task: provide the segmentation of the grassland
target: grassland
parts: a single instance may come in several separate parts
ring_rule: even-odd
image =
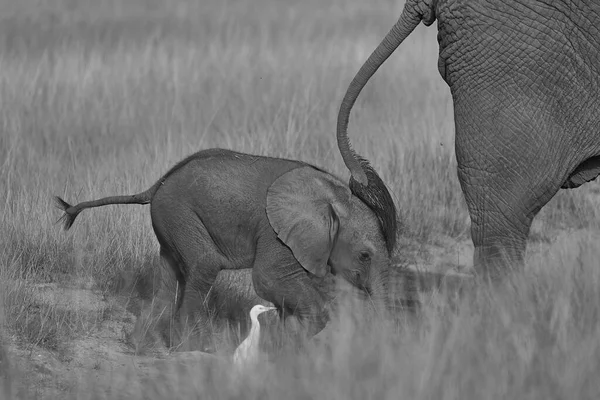
[[[115,348],[106,335],[118,338],[130,315],[122,301],[135,297],[130,290],[136,273],[158,267],[158,250],[146,207],[114,206],[86,211],[67,234],[55,222],[61,216],[50,200],[55,193],[72,202],[146,189],[176,161],[199,149],[221,147],[259,154],[295,158],[314,163],[344,178],[348,176],[334,143],[336,111],[350,79],[399,14],[402,2],[385,0],[241,0],[121,0],[0,0],[0,322],[0,393],[6,398],[122,398],[129,392],[130,398],[303,398],[360,399],[599,398],[598,371],[600,367],[600,285],[598,263],[598,185],[593,183],[575,191],[562,191],[539,215],[533,227],[526,272],[506,293],[483,290],[454,308],[434,292],[423,297],[424,306],[416,319],[394,316],[368,325],[349,315],[334,323],[335,340],[295,358],[284,357],[255,370],[246,380],[233,381],[226,365],[208,363],[188,369],[165,369],[150,380],[116,368],[129,347]],[[468,216],[455,172],[451,97],[436,69],[437,49],[435,28],[419,27],[365,88],[353,112],[350,131],[354,147],[371,161],[393,193],[403,222],[399,262],[434,269],[449,264],[468,264],[458,249],[469,241]],[[100,349],[106,356],[94,360]]]

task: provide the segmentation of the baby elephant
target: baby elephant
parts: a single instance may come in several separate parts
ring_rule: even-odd
[[[180,317],[190,317],[208,294],[220,270],[252,268],[252,277],[255,290],[260,297],[274,304],[282,318],[292,314],[306,327],[310,336],[319,332],[327,322],[326,300],[330,294],[323,283],[328,272],[343,278],[367,295],[384,302],[387,277],[395,232],[385,234],[385,226],[395,226],[396,215],[387,215],[394,223],[386,222],[337,178],[319,168],[300,161],[251,155],[222,149],[209,149],[195,153],[177,164],[146,191],[135,195],[108,197],[71,206],[57,196],[57,203],[65,212],[62,218],[66,230],[70,228],[78,214],[85,209],[112,204],[150,204],[152,225],[160,245],[160,253],[173,270],[179,286],[176,309]]]

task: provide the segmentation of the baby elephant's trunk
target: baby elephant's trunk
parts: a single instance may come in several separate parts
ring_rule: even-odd
[[[365,294],[370,305],[372,305],[377,314],[382,315],[389,309],[388,283],[389,277],[387,268],[383,271],[380,271],[374,274],[369,280],[364,290]]]
[[[362,281],[348,281],[344,279],[338,280],[338,294],[336,297],[335,307],[342,306],[342,303],[349,302],[352,309],[363,308],[378,315],[385,315],[388,309],[389,301],[387,279],[388,274],[384,272],[371,273],[369,277]]]

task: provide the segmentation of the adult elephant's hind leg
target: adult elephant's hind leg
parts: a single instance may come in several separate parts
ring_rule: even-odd
[[[560,188],[549,179],[544,182],[542,177],[536,181],[534,177],[530,180],[526,174],[509,174],[492,176],[483,172],[463,169],[459,167],[458,177],[461,183],[471,218],[471,235],[474,246],[474,265],[476,272],[486,279],[497,280],[511,271],[519,270],[523,267],[527,240],[532,222],[539,211]]]
[[[544,205],[557,193],[564,179],[564,167],[557,158],[564,143],[560,140],[562,129],[556,122],[543,97],[534,97],[536,87],[526,86],[533,83],[526,79],[521,87],[517,87],[503,76],[484,83],[474,79],[466,83],[459,94],[455,93],[454,107],[456,130],[455,144],[459,179],[471,217],[471,234],[474,246],[474,268],[486,279],[496,280],[509,271],[523,268],[527,240],[533,219]]]

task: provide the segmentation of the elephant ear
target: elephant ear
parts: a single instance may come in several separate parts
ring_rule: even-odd
[[[351,195],[350,190],[332,176],[312,167],[302,167],[287,172],[274,181],[268,190],[266,211],[270,223],[280,240],[290,248],[294,256],[307,271],[319,277],[324,277],[328,271],[327,263],[337,237],[340,226],[339,217],[346,213]]]

